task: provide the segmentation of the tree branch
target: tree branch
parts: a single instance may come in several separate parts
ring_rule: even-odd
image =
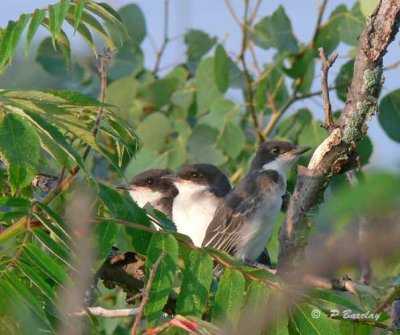
[[[328,58],[323,47],[318,49],[321,60],[321,81],[322,93],[324,104],[325,124],[325,128],[332,131],[333,126],[332,109],[329,96],[328,85],[328,76],[329,70],[336,60],[339,54],[336,52]]]
[[[89,314],[89,315],[96,316],[101,316],[107,318],[119,318],[123,317],[134,316],[138,314],[139,310],[139,308],[124,309],[118,309],[112,310],[106,309],[102,307],[87,307],[87,309],[86,310],[74,313],[75,316],[85,316]]]
[[[162,57],[165,51],[167,45],[170,39],[169,38],[168,30],[169,22],[169,0],[165,0],[164,3],[164,36],[162,44],[160,50],[156,52],[156,61],[153,72],[155,75],[159,71]]]
[[[162,252],[156,261],[152,266],[150,270],[149,278],[145,288],[144,294],[137,314],[132,329],[132,335],[137,335],[138,330],[140,322],[141,319],[144,313],[144,309],[146,304],[148,300],[149,293],[157,271],[157,269],[163,258],[165,257],[166,253]]]
[[[398,32],[400,20],[399,10],[399,2],[395,0],[381,0],[369,20],[365,29],[359,38],[359,46],[354,68],[354,72],[351,85],[348,93],[345,107],[338,122],[338,126],[316,150],[307,168],[299,165],[297,181],[295,188],[284,223],[279,234],[280,247],[278,261],[278,273],[292,272],[303,258],[305,247],[307,243],[309,229],[306,217],[307,212],[314,206],[320,202],[324,191],[333,175],[342,172],[343,165],[349,161],[349,155],[355,148],[354,143],[364,137],[367,128],[365,122],[376,110],[378,96],[383,83],[382,70],[382,60],[390,43]]]

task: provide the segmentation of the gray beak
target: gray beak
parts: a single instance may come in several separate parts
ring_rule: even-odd
[[[116,185],[115,188],[121,189],[128,190],[130,189],[130,185],[128,184],[119,184],[121,185]]]
[[[300,155],[310,150],[312,148],[309,146],[296,146],[290,153],[290,154],[295,155]]]

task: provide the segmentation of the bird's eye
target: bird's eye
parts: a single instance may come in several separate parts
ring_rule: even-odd
[[[196,179],[200,177],[200,174],[197,172],[192,172],[191,175],[192,178]]]
[[[148,178],[147,180],[146,178],[146,183],[149,185],[153,185],[154,184],[154,180],[152,178]]]
[[[273,148],[271,151],[272,153],[277,155],[278,153],[279,155],[280,150],[277,148]]]

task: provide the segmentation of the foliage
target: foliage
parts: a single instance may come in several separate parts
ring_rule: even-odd
[[[348,309],[360,312],[373,311],[399,284],[399,263],[388,257],[373,266],[381,272],[371,291],[357,291],[353,295],[312,288],[292,298],[292,287],[286,292],[276,275],[247,266],[220,251],[193,249],[184,237],[176,233],[172,223],[160,214],[148,212],[163,223],[164,231],[156,231],[146,211],[135,204],[128,195],[117,192],[111,186],[121,178],[129,179],[139,172],[155,167],[176,170],[185,163],[206,162],[218,165],[237,181],[247,168],[260,134],[265,138],[276,137],[316,148],[328,134],[314,114],[307,108],[297,109],[296,102],[317,95],[313,91],[319,47],[323,46],[328,53],[335,51],[340,43],[354,47],[370,10],[363,0],[348,8],[344,3],[335,8],[320,25],[312,41],[299,41],[284,7],[280,6],[271,14],[258,19],[257,12],[245,18],[249,27],[238,59],[233,58],[222,41],[199,30],[189,30],[183,38],[186,48],[186,61],[166,71],[150,70],[145,65],[142,44],[151,29],[138,5],[130,4],[116,11],[108,5],[89,0],[61,1],[44,9],[37,9],[33,14],[24,14],[0,31],[0,74],[12,62],[18,50],[17,45],[27,27],[27,52],[40,25],[50,33],[39,45],[35,59],[48,73],[73,86],[75,90],[0,89],[0,155],[2,162],[0,172],[0,219],[3,232],[0,236],[0,296],[0,333],[21,334],[40,328],[44,332],[56,333],[66,311],[60,299],[67,291],[77,295],[79,283],[73,280],[82,270],[77,252],[82,244],[92,245],[96,255],[85,264],[94,273],[109,256],[113,245],[121,251],[134,251],[146,257],[145,282],[149,280],[151,268],[163,251],[166,255],[158,266],[144,311],[147,326],[156,329],[170,328],[167,333],[175,334],[194,326],[199,334],[221,334],[223,327],[232,331],[251,324],[252,317],[267,307],[271,312],[266,330],[270,334],[348,334],[350,321],[331,320],[329,311]],[[387,174],[373,174],[352,193],[341,176],[335,178],[332,186],[333,194],[320,209],[320,213],[312,218],[320,229],[350,229],[353,218],[365,213],[391,221],[398,196],[399,176]],[[96,57],[98,46],[91,33],[96,32],[109,47],[117,49],[107,63],[106,101],[99,97],[99,83],[93,65],[72,58],[69,38],[64,29],[68,24],[83,38]],[[399,89],[381,98],[378,120],[389,138],[399,142]],[[83,192],[90,201],[90,223],[92,238],[75,228],[70,203]],[[127,333],[133,322],[91,316],[86,323],[92,333],[111,334]],[[94,294],[94,304],[114,308],[127,307],[121,290],[102,283]],[[351,52],[333,82],[339,99],[345,101],[347,88],[351,79],[354,60]],[[254,71],[245,62],[250,47],[273,50],[274,58]],[[368,334],[390,324],[388,313],[382,312],[378,323],[352,323],[352,333]],[[64,180],[50,191],[39,188],[34,180],[43,174]],[[374,147],[368,137],[358,144],[362,167],[368,163]],[[176,300],[176,318],[162,313],[170,298]],[[216,263],[225,270],[219,281],[212,275]],[[268,246],[271,255],[277,255],[277,242],[271,240]],[[240,92],[244,101],[231,100],[229,92]],[[100,110],[104,111],[98,134],[95,130]],[[311,316],[315,308],[322,313],[318,319]],[[356,266],[344,269],[357,276]],[[288,188],[293,188],[294,174],[288,180]],[[301,163],[309,161],[308,155]]]

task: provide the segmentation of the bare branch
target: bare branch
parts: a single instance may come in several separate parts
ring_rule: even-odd
[[[321,83],[323,99],[324,103],[325,125],[326,129],[331,130],[333,129],[332,109],[329,96],[328,85],[328,74],[329,70],[336,60],[339,54],[336,52],[328,58],[323,47],[318,49],[321,60]]]
[[[166,254],[165,252],[162,252],[156,261],[152,266],[150,270],[148,282],[147,282],[141,303],[132,328],[132,335],[137,335],[139,327],[140,321],[144,313],[144,309],[146,304],[148,300],[150,290],[155,277],[156,272],[159,265]]]
[[[354,73],[349,91],[347,95],[346,105],[338,122],[338,131],[332,131],[328,138],[318,147],[313,156],[308,167],[299,167],[297,181],[284,224],[279,233],[280,247],[278,262],[278,269],[280,273],[291,272],[304,258],[304,249],[307,243],[309,228],[305,218],[308,211],[314,206],[320,202],[324,191],[333,175],[342,172],[342,169],[349,160],[349,154],[355,150],[354,143],[364,137],[367,129],[365,122],[376,110],[378,96],[383,83],[382,70],[383,57],[386,53],[388,45],[392,42],[399,29],[400,17],[400,3],[396,0],[381,0],[368,21],[366,27],[359,38],[359,46],[354,68]],[[319,148],[325,146],[324,151]]]
[[[107,318],[115,318],[128,317],[137,315],[140,309],[139,308],[123,309],[118,309],[112,310],[106,309],[102,307],[87,307],[87,309],[83,311],[77,312],[74,313],[75,316],[85,316],[89,314],[93,316],[99,316]]]
[[[243,25],[240,21],[238,17],[232,7],[230,0],[224,0],[229,12],[234,20],[238,25],[241,29],[243,29]]]
[[[315,43],[319,33],[322,21],[323,16],[326,8],[327,2],[329,0],[323,0],[323,1],[319,7],[318,11],[318,15],[316,27],[311,41],[310,43],[310,47],[313,48],[315,45]]]
[[[168,43],[170,39],[169,38],[168,30],[169,24],[169,0],[165,0],[164,3],[164,36],[162,44],[160,50],[156,52],[156,61],[153,72],[155,74],[159,71],[162,57],[164,53]]]

